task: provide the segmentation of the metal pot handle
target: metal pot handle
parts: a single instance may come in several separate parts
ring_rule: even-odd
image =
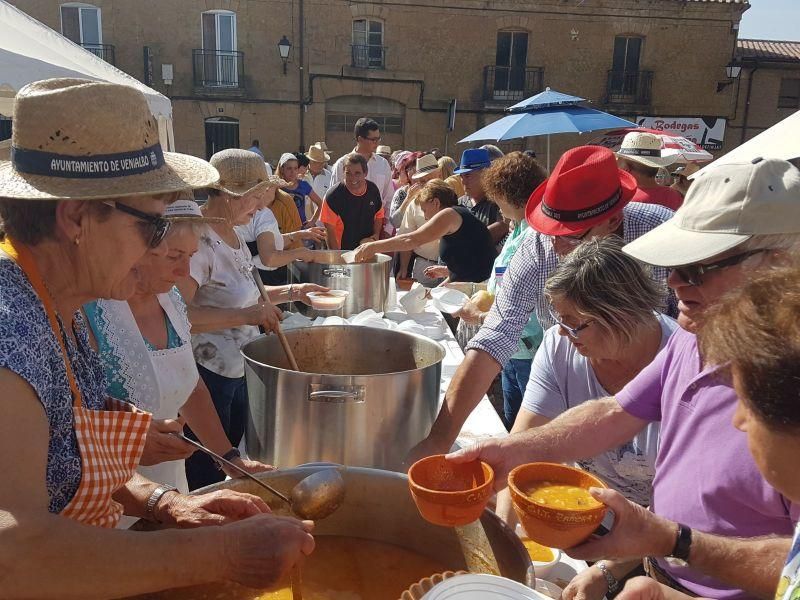
[[[311,384],[308,397],[309,401],[338,404],[351,403],[359,403],[365,401],[365,386],[344,386],[340,389],[327,389],[319,384]]]

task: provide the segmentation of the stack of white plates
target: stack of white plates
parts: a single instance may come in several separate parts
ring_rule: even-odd
[[[433,587],[421,600],[549,600],[548,597],[518,582],[501,577],[485,574],[463,574],[446,580]]]

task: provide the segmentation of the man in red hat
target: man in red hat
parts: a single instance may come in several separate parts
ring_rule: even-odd
[[[566,255],[584,240],[616,234],[629,242],[660,225],[674,215],[671,210],[657,205],[630,202],[637,189],[636,180],[628,173],[618,168],[613,151],[597,146],[582,146],[568,151],[560,159],[549,178],[534,191],[529,200],[526,215],[532,229],[509,265],[491,311],[477,335],[468,344],[465,359],[456,372],[447,391],[443,405],[428,437],[410,452],[409,460],[449,451],[466,419],[479,402],[503,366],[517,349],[523,329],[533,314],[545,330],[555,324],[550,314],[549,303],[543,294],[544,284],[557,265],[558,257]],[[677,304],[673,294],[669,293],[664,298],[669,316],[677,316]],[[666,282],[668,270],[654,267],[652,275]]]

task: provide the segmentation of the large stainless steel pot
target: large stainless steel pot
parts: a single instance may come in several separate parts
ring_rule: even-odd
[[[450,569],[467,569],[464,554],[453,529],[432,525],[420,517],[408,490],[407,476],[401,474],[373,469],[347,467],[341,471],[346,484],[346,495],[344,503],[333,515],[316,523],[314,536],[334,535],[361,538],[396,545],[444,563]],[[524,547],[514,532],[492,512],[486,509],[480,519],[503,576],[524,583],[530,560]],[[293,486],[303,478],[324,467],[307,466],[265,473],[257,476],[287,495]],[[284,508],[283,504],[260,487],[246,480],[237,479],[210,486],[195,493],[202,493],[219,489],[232,489],[257,495],[265,499],[276,512]],[[146,598],[169,600],[171,592],[167,591]],[[159,527],[148,522],[141,522],[134,528],[153,529]]]
[[[285,331],[286,337],[303,372],[291,371],[277,336],[262,336],[245,345],[242,351],[245,358],[249,401],[249,413],[246,438],[248,455],[279,467],[321,461],[398,470],[406,453],[427,435],[437,412],[441,377],[441,364],[446,352],[441,345],[425,337],[402,332],[353,326],[318,326]]]
[[[378,312],[383,311],[388,292],[391,259],[388,255],[378,254],[369,262],[353,264],[346,264],[342,258],[343,251],[333,250],[314,251],[314,262],[304,262],[296,261],[290,264],[290,277],[294,282],[318,284],[332,289],[349,291],[350,293],[341,311],[332,312],[328,311],[321,312],[301,303],[296,303],[298,310],[312,318],[334,314],[347,317],[357,314],[367,309],[372,309]]]

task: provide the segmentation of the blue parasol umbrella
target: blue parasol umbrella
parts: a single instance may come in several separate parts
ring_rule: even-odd
[[[550,149],[549,136],[553,134],[566,133],[581,133],[626,127],[636,127],[636,124],[602,111],[578,105],[584,99],[553,91],[548,88],[544,91],[507,109],[510,114],[464,138],[459,143],[479,141],[501,141],[543,135],[547,135],[547,165],[550,169]]]

